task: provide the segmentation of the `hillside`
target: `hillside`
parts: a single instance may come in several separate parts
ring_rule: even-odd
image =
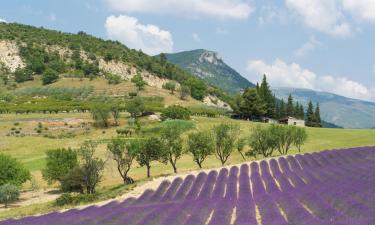
[[[194,76],[183,70],[177,66],[164,60],[149,56],[141,51],[133,50],[118,42],[100,39],[87,34],[84,32],[78,32],[78,34],[67,33],[19,24],[11,23],[0,23],[0,80],[2,84],[0,90],[11,90],[23,85],[22,83],[33,80],[38,77],[42,77],[43,84],[47,85],[55,82],[62,78],[87,78],[91,80],[98,78],[104,77],[110,82],[114,83],[123,80],[130,80],[136,75],[141,75],[148,85],[161,88],[168,82],[173,81],[177,82],[177,87],[182,86],[186,86],[189,90],[191,97],[202,102],[206,96],[212,97],[213,95],[225,100],[226,96],[225,93],[217,88],[209,85],[201,79]]]
[[[326,92],[320,92],[312,90],[305,89],[287,88],[272,88],[277,97],[280,98],[287,99],[288,94],[292,94],[295,99],[300,102],[306,106],[310,99],[314,102],[319,102],[321,107],[321,115],[324,120],[331,123],[347,128],[370,128],[370,129],[375,127],[375,103],[354,99],[349,98]]]
[[[168,61],[177,65],[184,69],[188,72],[206,81],[211,84],[221,88],[229,93],[237,93],[248,87],[254,87],[254,84],[251,83],[243,77],[237,72],[225,63],[219,55],[215,52],[202,49],[195,50],[182,52],[171,54],[166,54],[166,56]]]

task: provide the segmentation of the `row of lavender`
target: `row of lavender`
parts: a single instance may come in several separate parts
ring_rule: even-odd
[[[291,156],[258,163],[254,162],[249,165],[245,164],[239,168],[235,166],[228,169],[224,168],[219,171],[212,171],[207,174],[203,172],[196,176],[190,175],[184,179],[178,178],[172,182],[166,181],[162,182],[156,191],[147,190],[138,198],[129,198],[122,202],[112,202],[101,207],[93,206],[81,210],[73,209],[62,213],[56,212],[44,215],[0,222],[0,225],[11,224],[38,224],[42,225],[67,224],[79,225],[84,224],[100,225],[111,224],[141,225],[145,224],[166,225],[179,224],[194,225],[207,224],[212,225],[241,224],[265,224],[269,225],[294,224],[375,224],[375,172],[375,148],[368,147],[354,149],[326,151],[318,153]]]

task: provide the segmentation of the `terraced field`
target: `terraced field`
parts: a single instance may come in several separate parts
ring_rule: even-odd
[[[196,176],[190,175],[183,179],[177,178],[171,182],[167,181],[162,182],[156,190],[147,190],[138,198],[129,198],[122,202],[112,202],[103,206],[92,206],[80,210],[74,209],[63,212],[56,212],[44,215],[0,222],[0,225],[11,224],[36,225],[86,224],[107,225],[137,225],[150,224],[171,225],[175,224],[198,225],[202,224],[215,225],[251,225],[255,224],[272,225],[292,224],[301,225],[319,224],[356,225],[375,224],[375,146],[349,149],[326,151],[316,153],[284,157],[241,165],[240,167],[234,166],[229,169],[225,168],[218,171],[202,172]]]

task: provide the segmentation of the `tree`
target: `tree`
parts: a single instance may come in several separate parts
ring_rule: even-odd
[[[274,138],[277,142],[277,147],[280,154],[283,155],[287,154],[294,141],[296,127],[294,126],[277,125],[273,125],[269,128],[271,128],[271,131],[270,131]]]
[[[199,168],[202,168],[202,164],[209,155],[213,154],[214,150],[214,144],[212,136],[209,132],[205,132],[201,131],[201,132],[192,133],[188,135],[188,140],[187,144],[188,150],[193,156],[193,160],[198,164]]]
[[[114,102],[115,103],[112,103],[110,107],[110,111],[114,120],[116,126],[118,126],[119,125],[120,111],[118,103]]]
[[[237,150],[240,154],[245,161],[246,159],[243,153],[244,148],[246,145],[246,139],[244,138],[239,138],[237,141],[236,146]]]
[[[314,113],[314,117],[315,121],[314,120],[315,126],[316,127],[322,127],[320,112],[320,107],[318,102]]]
[[[301,147],[305,142],[306,141],[308,136],[305,128],[299,127],[297,127],[294,133],[293,144],[297,147],[299,152],[301,152]]]
[[[306,125],[310,127],[314,127],[315,117],[313,109],[313,105],[311,101],[310,101],[308,105],[308,107],[306,115]]]
[[[57,81],[59,77],[58,72],[56,72],[56,71],[49,68],[45,70],[42,75],[42,81],[43,85],[51,84]]]
[[[190,88],[188,86],[182,85],[180,87],[180,99],[182,100],[186,100],[186,99],[190,94]]]
[[[144,86],[147,84],[143,79],[143,77],[139,74],[135,75],[131,80],[131,82],[133,82],[136,86],[138,89],[138,91],[143,90]]]
[[[164,88],[170,91],[170,95],[171,94],[173,95],[176,89],[176,83],[171,81],[169,82],[167,82],[164,86]]]
[[[109,126],[110,110],[110,109],[106,104],[102,103],[96,103],[94,104],[93,104],[90,111],[94,120],[95,120],[95,124],[100,127],[107,127]]]
[[[22,68],[24,69],[18,68],[15,72],[15,81],[19,83],[25,82],[26,81],[33,80],[33,71],[27,68]]]
[[[87,194],[93,194],[96,192],[96,188],[97,184],[101,181],[102,175],[103,169],[104,171],[105,161],[95,156],[95,152],[97,147],[96,143],[92,141],[85,141],[81,146],[79,150],[78,151],[78,155],[80,156],[80,160],[81,162],[80,167],[82,174],[83,184],[86,189]]]
[[[207,90],[207,85],[203,82],[205,81],[199,80],[200,79],[193,77],[191,77],[187,80],[186,85],[190,87],[190,91],[191,95],[194,99],[201,100],[206,96]]]
[[[257,91],[261,99],[265,105],[265,115],[269,117],[274,118],[276,113],[276,108],[275,98],[272,93],[271,89],[267,81],[266,75],[264,75],[260,87],[258,83],[258,86]]]
[[[239,127],[235,125],[231,124],[227,124],[221,123],[223,124],[218,125],[213,128],[213,131],[215,143],[215,152],[217,157],[221,162],[223,166],[233,151],[234,147],[235,149],[235,144],[238,137],[239,131]]]
[[[293,98],[291,94],[288,96],[288,100],[287,104],[286,109],[287,116],[295,116],[294,111],[294,107]]]
[[[259,125],[255,128],[254,128],[251,134],[249,141],[249,145],[252,149],[246,154],[249,155],[256,156],[257,153],[259,153],[266,157],[272,156],[273,152],[277,149],[278,145],[277,139],[275,139],[271,131],[272,127],[264,128]]]
[[[0,203],[4,204],[5,208],[7,208],[9,204],[10,203],[15,201],[18,200],[20,194],[19,187],[15,185],[11,184],[5,184],[0,186]]]
[[[77,152],[69,148],[68,149],[62,148],[57,149],[53,149],[46,152],[46,167],[42,171],[43,178],[48,181],[49,185],[57,181],[62,185],[63,185],[67,175],[74,168],[78,167],[79,164],[78,159]]]
[[[174,173],[177,173],[177,160],[181,158],[184,152],[184,150],[182,146],[182,140],[181,135],[184,131],[188,129],[184,124],[177,120],[178,121],[173,121],[168,123],[162,127],[161,131],[161,135],[160,139],[163,143],[165,152],[164,156],[166,160],[170,162],[171,166],[173,167]]]
[[[111,154],[112,158],[116,161],[117,165],[117,169],[119,173],[123,180],[124,184],[129,184],[134,183],[133,179],[132,178],[128,176],[128,172],[130,171],[132,164],[141,146],[141,145],[140,141],[136,140],[132,140],[128,142],[127,142],[123,139],[112,139],[110,143],[107,146],[107,148]]]
[[[266,107],[265,105],[259,96],[255,88],[247,88],[243,94],[242,96],[243,100],[241,102],[240,109],[241,113],[244,117],[252,119],[257,116],[261,116],[265,114],[266,112]]]
[[[5,184],[10,184],[18,186],[20,186],[25,182],[31,178],[30,173],[27,169],[25,169],[21,163],[15,159],[9,156],[4,154],[0,154],[0,186],[4,185]]]
[[[149,179],[150,175],[151,163],[153,161],[161,161],[165,164],[163,149],[163,145],[160,139],[155,137],[151,137],[147,139],[146,139],[142,145],[139,152],[138,153],[136,159],[140,166],[146,166],[147,170],[147,176]]]
[[[283,99],[282,99],[280,103],[280,108],[279,106],[280,114],[279,112],[280,116],[279,118],[283,118],[287,116],[287,112],[285,103]]]
[[[131,100],[127,102],[125,108],[128,113],[130,113],[131,117],[134,118],[135,118],[140,115],[145,111],[145,106],[143,101],[141,97],[136,97]]]
[[[176,119],[189,120],[191,112],[186,108],[178,105],[172,105],[170,106],[169,106],[165,109],[164,109],[162,114],[161,115],[162,120],[171,119]]]

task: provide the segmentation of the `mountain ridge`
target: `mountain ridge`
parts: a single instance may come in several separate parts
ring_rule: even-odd
[[[229,93],[237,93],[242,91],[248,87],[255,87],[255,85],[250,82],[235,70],[226,64],[217,52],[204,49],[194,49],[196,50],[182,51],[183,52],[165,54],[168,61],[174,64],[179,66],[186,71],[204,80],[209,83],[222,89]]]
[[[319,103],[321,108],[321,113],[322,119],[330,123],[332,123],[345,128],[360,128],[373,129],[375,126],[375,103],[370,101],[366,101],[347,97],[328,92],[311,90],[311,89],[280,87],[276,87],[271,89],[278,98],[287,99],[288,94],[292,94],[295,100],[306,106],[310,100],[314,103]]]

